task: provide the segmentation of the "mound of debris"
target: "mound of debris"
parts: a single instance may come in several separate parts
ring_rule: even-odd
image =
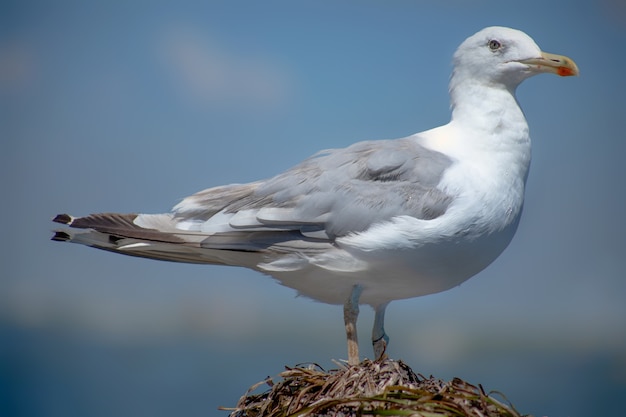
[[[447,382],[434,378],[415,374],[404,362],[386,359],[375,361],[366,360],[355,366],[343,366],[339,369],[326,372],[317,365],[302,366],[290,368],[279,374],[280,380],[267,379],[252,386],[231,411],[230,417],[313,417],[346,417],[376,415],[422,416],[427,417],[450,416],[522,417],[506,400],[502,394],[495,392],[486,393],[480,385],[476,386],[457,378]],[[260,394],[252,394],[263,385],[268,385],[270,389]],[[497,400],[494,395],[501,397],[503,401]]]

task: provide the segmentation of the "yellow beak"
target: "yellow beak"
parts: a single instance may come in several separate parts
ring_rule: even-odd
[[[578,75],[579,71],[577,66],[573,60],[565,56],[542,52],[540,58],[532,58],[518,61],[528,65],[535,70],[541,72],[548,72],[563,76],[571,76]]]

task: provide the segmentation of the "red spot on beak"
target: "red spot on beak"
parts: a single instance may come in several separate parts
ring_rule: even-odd
[[[571,69],[572,68],[567,67],[559,67],[557,70],[558,75],[563,76],[573,76],[577,74]]]

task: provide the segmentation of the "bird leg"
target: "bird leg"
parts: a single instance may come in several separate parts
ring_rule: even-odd
[[[359,300],[363,287],[357,284],[353,286],[350,296],[347,299],[344,305],[344,319],[347,337],[348,353],[348,365],[356,365],[360,364],[357,332],[356,324],[359,312]]]
[[[385,332],[384,327],[384,321],[385,311],[388,303],[379,305],[375,309],[375,315],[374,324],[372,332],[372,341],[375,359],[378,360],[384,355],[389,339]]]

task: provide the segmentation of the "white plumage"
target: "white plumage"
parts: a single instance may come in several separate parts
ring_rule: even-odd
[[[61,214],[54,219],[73,228],[58,231],[53,239],[74,242],[124,254],[173,261],[244,266],[270,275],[306,296],[327,303],[344,304],[350,364],[359,361],[355,327],[359,304],[369,304],[377,311],[372,337],[376,356],[383,355],[387,340],[383,327],[385,308],[390,301],[429,294],[452,288],[484,269],[506,248],[515,233],[523,207],[524,191],[531,155],[527,123],[515,97],[515,88],[526,78],[545,71],[562,75],[577,75],[578,69],[571,59],[542,52],[532,39],[518,30],[491,26],[466,39],[455,53],[450,88],[452,116],[449,124],[401,139],[360,142],[344,149],[323,151],[291,169],[268,180],[210,188],[185,199],[168,214],[100,214],[77,218]]]

